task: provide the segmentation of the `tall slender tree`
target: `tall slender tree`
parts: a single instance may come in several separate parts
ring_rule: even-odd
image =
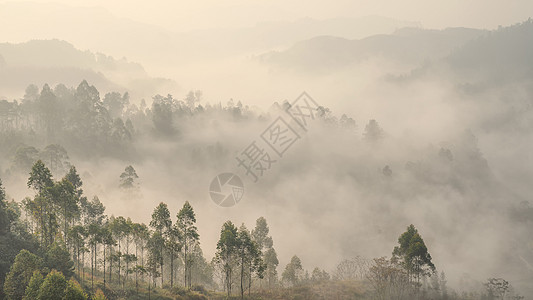
[[[112,217],[110,220],[110,227],[112,234],[114,238],[117,242],[118,247],[118,251],[115,252],[112,257],[112,261],[116,261],[118,264],[117,269],[118,279],[118,283],[121,284],[121,270],[122,265],[121,263],[123,254],[121,246],[128,226],[127,221],[124,217],[121,216],[117,217]],[[109,265],[112,266],[112,264]],[[110,275],[111,277],[111,272]],[[110,281],[111,283],[111,278]]]
[[[51,172],[40,159],[33,166],[27,184],[28,188],[33,188],[37,193],[33,201],[35,205],[31,205],[36,209],[32,214],[36,220],[38,225],[38,232],[40,236],[40,243],[41,247],[46,247],[51,243],[50,238],[52,235],[53,228],[51,228],[53,224],[53,219],[51,213],[51,207],[50,198],[47,192],[49,188],[50,188],[54,185]]]
[[[256,220],[256,227],[252,230],[251,235],[254,242],[256,242],[258,249],[261,253],[261,257],[263,264],[261,267],[266,273],[269,286],[270,288],[272,282],[277,274],[276,268],[279,263],[277,260],[277,256],[275,251],[273,248],[273,240],[271,236],[269,236],[269,228],[266,219],[263,217],[261,217]],[[252,272],[250,272],[249,284],[251,289]],[[258,281],[261,283],[262,280]],[[266,255],[268,251],[268,256]]]
[[[186,201],[183,206],[181,210],[177,213],[177,221],[176,226],[181,234],[183,245],[184,279],[184,286],[191,288],[191,272],[193,260],[191,259],[190,252],[199,241],[199,235],[197,229],[195,225],[196,219],[194,211],[192,207],[188,201]]]
[[[234,268],[235,263],[237,259],[238,241],[238,231],[234,224],[230,221],[226,221],[223,225],[221,231],[220,237],[217,243],[217,249],[215,257],[216,262],[221,266],[224,274],[224,283],[226,284],[226,288],[228,295],[228,299],[231,295],[232,285],[232,275]]]
[[[144,280],[145,267],[144,264],[145,260],[144,259],[144,251],[147,243],[150,237],[150,233],[148,228],[145,224],[141,223],[133,223],[132,229],[134,237],[135,247],[135,253],[136,257],[140,258],[140,268],[136,268],[135,276],[136,286],[138,286],[137,279],[138,281],[138,275],[141,274],[141,281]],[[140,250],[140,256],[138,255]]]
[[[168,207],[165,203],[161,202],[154,210],[152,214],[152,219],[150,225],[159,235],[159,237],[153,241],[158,242],[159,250],[161,254],[159,257],[159,261],[161,277],[161,286],[163,286],[164,278],[163,273],[163,269],[164,261],[163,256],[165,245],[165,237],[166,233],[172,229],[172,221],[170,217],[170,213]]]

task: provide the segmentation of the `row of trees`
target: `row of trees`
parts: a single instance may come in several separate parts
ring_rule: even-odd
[[[269,118],[269,114],[255,111],[238,101],[231,99],[225,104],[220,103],[216,104],[202,103],[203,97],[201,91],[190,91],[181,100],[170,95],[165,96],[155,95],[148,106],[143,98],[138,105],[130,101],[129,93],[108,92],[101,98],[99,90],[84,80],[75,88],[69,88],[60,83],[52,89],[47,83],[41,89],[33,84],[28,86],[23,97],[10,102],[0,99],[0,141],[4,141],[6,145],[16,145],[32,140],[44,144],[58,144],[78,154],[87,155],[95,154],[124,156],[133,154],[132,143],[138,136],[149,135],[172,137],[181,132],[187,121],[192,117],[222,117],[235,121],[251,119],[265,120]],[[319,107],[316,116],[327,124],[352,130],[356,128],[355,120],[345,115],[337,119],[327,107]],[[382,135],[373,122],[367,126],[365,135],[372,138]],[[281,105],[275,103],[272,107],[285,107],[290,104],[286,101]],[[0,151],[8,151],[11,149],[4,149],[0,144]]]
[[[44,142],[73,145],[79,142],[81,146],[90,146],[99,150],[115,148],[121,148],[131,140],[134,133],[133,123],[127,118],[123,118],[123,113],[129,106],[129,97],[128,93],[121,95],[115,92],[106,94],[104,99],[100,99],[99,91],[94,87],[89,85],[84,79],[76,89],[68,88],[61,84],[57,85],[54,90],[45,83],[40,92],[37,86],[33,85],[28,86],[25,95],[20,101],[8,102],[4,100],[0,102],[0,131],[4,134],[16,132],[25,132],[37,137]]]
[[[71,277],[75,275],[82,282],[90,282],[88,292],[96,298],[95,277],[103,281],[103,286],[133,287],[138,291],[140,284],[148,284],[148,290],[156,286],[173,288],[177,285],[190,290],[196,283],[224,290],[229,297],[237,287],[242,299],[246,291],[250,295],[253,287],[270,288],[279,285],[287,287],[334,280],[356,280],[369,282],[375,299],[460,299],[457,295],[447,289],[444,273],[438,275],[430,254],[418,230],[411,224],[398,239],[398,246],[394,248],[390,259],[383,257],[371,261],[360,257],[341,261],[332,276],[316,267],[311,273],[305,271],[299,258],[293,255],[278,281],[277,267],[279,263],[266,220],[260,217],[251,231],[243,224],[238,228],[229,220],[222,225],[215,255],[211,262],[207,262],[200,247],[200,238],[196,225],[196,214],[188,201],[173,217],[165,203],[160,203],[153,211],[149,224],[135,223],[129,218],[106,215],[104,206],[96,196],[89,200],[84,196],[81,179],[73,165],[61,180],[54,180],[51,172],[42,161],[37,161],[31,169],[27,184],[35,193],[34,198],[26,197],[21,204],[6,201],[6,195],[0,180],[0,262],[3,291],[8,299],[34,299],[58,299],[67,294],[76,294],[75,299],[86,299],[87,295]],[[510,290],[510,285],[506,280],[493,278],[486,282],[487,299],[503,299],[505,295],[521,299]],[[126,167],[124,179],[137,174],[132,167]]]
[[[0,188],[3,206],[1,221],[6,223],[2,230],[8,232],[16,222],[20,232],[25,232],[36,245],[31,251],[45,258],[47,269],[33,268],[25,271],[28,275],[25,281],[17,281],[19,294],[24,292],[34,270],[44,275],[55,268],[68,280],[74,273],[84,283],[90,269],[91,292],[94,292],[94,278],[102,278],[104,284],[117,284],[123,288],[130,282],[134,282],[137,289],[142,282],[149,283],[149,289],[157,285],[163,287],[167,282],[171,288],[177,285],[178,271],[182,280],[182,286],[190,289],[194,283],[215,286],[213,275],[218,267],[229,275],[224,278],[224,287],[230,294],[237,274],[240,278],[241,295],[252,287],[252,277],[262,279],[266,271],[268,286],[273,285],[277,280],[276,269],[278,262],[266,220],[258,218],[256,228],[249,232],[243,224],[238,231],[230,222],[226,223],[217,248],[219,251],[211,263],[207,262],[201,251],[194,208],[187,201],[173,219],[166,203],[160,203],[154,210],[149,224],[135,223],[129,218],[106,215],[104,206],[96,195],[90,201],[83,193],[83,183],[74,165],[61,180],[55,180],[51,172],[42,161],[38,160],[31,168],[27,184],[36,194],[32,197],[27,197],[21,202],[22,212],[17,203],[11,202],[12,209],[7,209],[4,190]],[[136,174],[132,166],[128,166],[121,177],[124,188],[129,188]],[[4,286],[5,293],[11,293],[10,284]],[[18,219],[24,211],[24,218]],[[9,217],[10,212],[16,216]]]

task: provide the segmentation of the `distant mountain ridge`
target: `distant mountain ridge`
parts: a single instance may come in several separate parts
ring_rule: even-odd
[[[396,31],[392,34],[381,34],[360,39],[352,40],[330,36],[321,36],[299,42],[284,51],[273,51],[261,55],[257,58],[266,63],[288,68],[307,70],[314,70],[327,71],[360,62],[368,58],[379,56],[389,59],[411,64],[419,64],[425,60],[442,58],[449,54],[456,48],[471,40],[487,34],[487,31],[483,30],[464,28],[449,28],[442,30],[433,30],[417,28],[403,28]]]
[[[150,77],[141,65],[122,59],[118,60],[104,54],[78,50],[70,42],[55,40],[34,40],[21,44],[0,43],[0,97],[8,97],[13,92],[18,93],[31,83],[41,86],[45,83],[52,85],[63,83],[69,86],[77,86],[81,80],[85,79],[105,90],[112,90],[127,91],[137,96],[151,96],[159,91],[175,85],[171,80]]]
[[[23,43],[16,44],[10,43],[0,43],[0,52],[6,61],[8,61],[10,66],[58,67],[70,67],[95,68],[99,70],[126,69],[137,73],[140,75],[146,75],[146,72],[140,64],[129,62],[126,59],[118,60],[100,53],[93,53],[89,51],[83,51],[76,49],[71,43],[61,40],[54,39],[50,40],[33,40]]]
[[[177,67],[192,60],[201,60],[255,53],[288,46],[297,41],[320,35],[333,35],[348,38],[360,38],[375,34],[392,32],[396,29],[408,26],[418,26],[417,23],[376,16],[369,16],[358,18],[337,18],[321,20],[307,18],[285,22],[262,22],[254,26],[238,28],[218,28],[199,30],[175,31],[153,25],[117,17],[105,9],[98,7],[78,7],[54,3],[38,3],[22,1],[0,3],[0,28],[17,27],[17,32],[5,31],[0,38],[6,41],[16,41],[20,42],[35,38],[44,39],[56,38],[68,41],[79,47],[99,51],[119,57],[124,55],[130,59],[143,62],[146,66],[152,68],[154,64],[162,68],[170,66]]]

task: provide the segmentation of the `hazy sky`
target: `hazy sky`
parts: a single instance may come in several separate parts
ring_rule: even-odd
[[[318,1],[314,0],[304,1],[270,0],[182,0],[178,1],[172,0],[133,1],[127,0],[91,0],[57,0],[53,1],[41,0],[34,0],[33,2],[46,3],[50,2],[61,3],[77,6],[99,6],[107,9],[117,16],[153,24],[180,31],[218,27],[231,27],[250,26],[263,21],[293,21],[300,18],[307,17],[322,19],[338,17],[358,17],[372,15],[377,15],[394,18],[401,20],[420,22],[424,27],[439,28],[454,26],[474,27],[491,29],[501,25],[509,25],[527,19],[533,8],[533,1],[527,0],[472,0],[468,1],[460,0],[434,1],[420,0],[380,0],[370,1],[352,0]],[[11,1],[0,0],[0,4]]]

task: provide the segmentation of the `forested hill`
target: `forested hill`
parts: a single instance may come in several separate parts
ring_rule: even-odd
[[[6,187],[12,218],[9,226],[17,236],[8,242],[33,251],[38,257],[25,254],[20,259],[45,260],[47,251],[59,251],[62,242],[76,263],[78,279],[89,292],[97,292],[105,269],[111,283],[129,285],[133,294],[134,274],[141,275],[144,269],[126,270],[135,267],[133,236],[118,235],[117,245],[108,246],[104,260],[104,241],[90,234],[90,222],[112,222],[150,225],[155,217],[176,221],[176,214],[189,202],[198,220],[196,226],[202,241],[203,259],[196,265],[206,272],[212,257],[223,258],[220,229],[246,240],[246,229],[240,227],[244,222],[250,229],[259,216],[264,216],[268,223],[280,266],[287,266],[284,287],[297,286],[307,280],[325,280],[340,269],[360,264],[402,273],[402,267],[387,259],[372,259],[390,255],[396,240],[406,226],[412,223],[423,233],[428,250],[438,271],[444,271],[460,296],[463,291],[483,297],[487,278],[502,278],[522,291],[528,291],[529,270],[524,263],[532,260],[528,247],[532,209],[523,197],[507,188],[493,172],[474,133],[464,129],[456,130],[444,141],[418,141],[389,133],[379,120],[359,120],[347,115],[338,115],[325,107],[320,107],[315,124],[296,146],[266,173],[257,185],[234,161],[236,153],[256,138],[282,112],[277,104],[266,113],[231,99],[223,104],[203,97],[199,90],[178,97],[155,95],[149,103],[134,104],[128,93],[111,92],[101,95],[95,86],[83,81],[76,87],[30,85],[17,101],[0,101],[1,177]],[[222,212],[206,195],[210,179],[224,171],[239,173],[246,183],[246,197],[235,207]],[[185,268],[178,264],[172,266],[172,254],[155,246],[151,254],[159,264],[141,284],[160,287]],[[197,283],[220,290],[241,290],[235,280],[214,272],[193,275]],[[164,222],[153,221],[152,243],[167,237]],[[69,235],[72,228],[80,229],[77,247]],[[6,272],[16,254],[11,251],[4,266]],[[46,175],[44,179],[27,178],[29,172]],[[301,265],[318,269],[307,276]],[[363,267],[363,283],[371,275]],[[279,266],[276,282],[286,270]],[[321,237],[310,252],[308,244]],[[471,277],[460,274],[477,270]],[[364,290],[356,288],[363,298]],[[423,282],[410,278],[407,282]]]

